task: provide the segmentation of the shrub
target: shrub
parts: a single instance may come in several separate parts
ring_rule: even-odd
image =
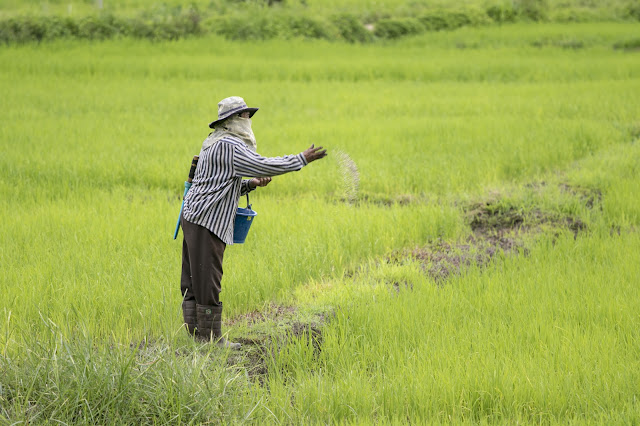
[[[640,50],[640,38],[637,38],[633,39],[617,42],[613,45],[614,49],[631,50]]]
[[[591,9],[583,8],[568,8],[564,9],[561,9],[552,14],[550,18],[552,21],[559,22],[587,22],[596,21],[602,18],[597,12]]]
[[[545,21],[548,17],[549,11],[549,7],[548,0],[515,0],[514,4],[517,14],[521,17],[534,21]]]
[[[200,12],[196,6],[191,6],[185,11],[175,16],[174,15],[173,24],[177,29],[179,33],[185,36],[190,35],[196,35],[202,33],[202,28],[199,26],[202,20],[202,16]]]
[[[28,16],[0,19],[0,43],[22,43],[63,38],[103,39],[125,36],[155,40],[176,39],[204,33],[211,31],[230,39],[255,40],[298,37],[363,43],[372,41],[376,37],[383,39],[393,39],[426,31],[452,30],[462,27],[515,21],[521,19],[538,21],[551,19],[560,22],[577,22],[603,20],[595,7],[571,8],[555,7],[551,9],[548,0],[486,0],[489,4],[485,9],[466,7],[459,9],[426,9],[422,6],[411,9],[407,12],[415,14],[418,9],[426,12],[417,17],[392,17],[389,10],[377,9],[368,15],[376,24],[373,32],[366,28],[358,17],[349,13],[334,14],[326,18],[305,13],[302,9],[292,10],[276,5],[280,1],[258,0],[212,0],[207,11],[216,10],[219,15],[207,17],[195,6],[169,6],[165,3],[160,3],[134,17],[119,17],[106,12],[79,18],[52,16]],[[628,0],[625,6],[616,9],[616,14],[622,13],[624,18],[640,20],[640,3],[636,0]],[[241,8],[229,6],[232,1],[245,3]],[[576,43],[565,47],[580,48]]]
[[[499,5],[492,5],[487,8],[486,11],[487,16],[493,21],[499,23],[514,22],[516,19],[516,13],[512,6],[512,5],[503,4]]]
[[[182,35],[178,29],[171,22],[167,22],[157,21],[159,22],[154,22],[149,25],[149,29],[147,37],[149,39],[158,41],[163,40],[175,40],[181,38]]]
[[[431,12],[420,17],[419,16],[419,20],[427,31],[437,31],[449,29],[451,28],[447,18],[446,14],[440,11],[435,12]]]
[[[46,36],[46,22],[44,19],[35,17],[25,17],[25,18],[16,22],[14,26],[16,38],[19,41],[41,41]]]
[[[270,19],[262,15],[228,15],[224,16],[219,16],[209,22],[209,29],[214,32],[232,40],[259,40],[270,39],[275,37],[282,32],[280,20],[274,19]]]
[[[123,24],[123,34],[137,38],[149,39],[153,39],[154,35],[153,26],[153,22],[144,20],[141,18],[131,18],[133,19],[126,20]]]
[[[319,39],[339,39],[339,32],[329,22],[319,18],[301,15],[268,13],[266,14],[241,14],[216,17],[207,21],[204,25],[206,29],[232,40],[263,40],[277,37],[286,38],[293,38],[297,37]]]
[[[640,2],[636,0],[629,2],[629,3],[626,8],[626,14],[630,17],[636,20],[640,20]]]
[[[280,27],[286,29],[284,34],[282,34],[285,38],[298,37],[320,39],[327,39],[329,40],[338,38],[338,31],[326,21],[322,19],[303,15],[292,15],[290,16],[283,16],[283,25]]]
[[[24,16],[0,21],[0,42],[9,43],[22,43],[71,37],[76,38],[101,40],[122,36],[129,36],[154,40],[176,39],[203,32],[200,24],[201,16],[197,9],[189,8],[183,11],[179,8],[171,10],[148,12],[133,18],[123,18],[108,14],[97,14],[75,19],[68,17],[49,16],[45,17]]]
[[[49,17],[22,16],[0,21],[0,42],[9,43],[22,43],[46,40],[77,35],[78,28],[76,23],[69,18]]]
[[[375,36],[386,39],[393,39],[408,35],[417,34],[425,31],[425,28],[418,19],[412,18],[390,18],[388,19],[383,19],[377,22],[374,31]]]
[[[44,21],[46,29],[44,39],[51,40],[60,38],[75,37],[78,33],[78,23],[69,17],[59,17],[53,16]]]
[[[20,26],[18,20],[14,18],[9,19],[0,21],[0,41],[4,43],[19,42],[23,40],[18,40],[18,33]]]
[[[331,19],[331,21],[336,28],[341,38],[352,43],[358,42],[363,43],[371,41],[373,38],[372,33],[366,29],[362,23],[353,15],[345,13],[345,14],[334,15]]]
[[[155,40],[175,39],[203,33],[201,25],[202,17],[200,12],[196,6],[191,6],[183,10],[181,6],[170,8],[163,5],[143,13],[136,18],[130,21],[130,31],[134,36],[147,38]]]
[[[104,39],[111,38],[121,32],[121,26],[114,16],[110,15],[101,15],[95,16],[89,15],[81,20],[78,25],[78,31],[77,36],[81,38],[90,39]]]
[[[481,25],[490,23],[491,19],[483,10],[474,8],[469,8],[461,10],[433,10],[423,15],[418,18],[423,27],[430,31],[451,30],[465,26],[474,25]]]

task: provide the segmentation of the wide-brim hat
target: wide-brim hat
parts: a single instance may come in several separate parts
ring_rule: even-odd
[[[249,108],[243,98],[235,96],[232,97],[229,97],[222,100],[218,103],[218,118],[214,121],[209,124],[209,128],[214,128],[216,124],[221,122],[233,115],[241,113],[247,111],[249,111],[251,117],[257,112],[259,108]]]

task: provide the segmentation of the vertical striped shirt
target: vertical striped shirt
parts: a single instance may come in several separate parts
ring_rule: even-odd
[[[233,234],[234,224],[239,198],[252,190],[249,186],[249,181],[241,178],[266,177],[279,175],[299,170],[308,163],[303,154],[289,155],[278,157],[263,157],[252,151],[238,138],[227,136],[200,152],[199,159],[192,185],[184,200],[183,217],[190,222],[200,225],[208,229],[227,244],[233,244]]]

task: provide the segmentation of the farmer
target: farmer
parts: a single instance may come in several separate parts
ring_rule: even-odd
[[[273,176],[299,170],[306,165],[327,155],[322,147],[312,146],[300,154],[268,158],[257,155],[257,144],[251,126],[251,118],[259,108],[249,108],[241,97],[234,96],[221,100],[218,105],[218,118],[208,125],[214,131],[204,140],[192,185],[184,200],[182,220],[183,237],[181,285],[183,316],[188,332],[200,340],[217,342],[218,347],[239,348],[241,344],[229,342],[222,336],[221,327],[222,303],[219,298],[223,273],[223,257],[226,246],[233,243],[234,221],[239,198],[259,187],[267,186]]]

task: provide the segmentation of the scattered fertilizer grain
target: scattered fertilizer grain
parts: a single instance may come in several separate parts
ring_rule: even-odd
[[[342,179],[342,191],[344,200],[350,203],[355,203],[358,199],[360,175],[357,166],[350,156],[344,152],[337,150],[335,153],[339,166]]]

